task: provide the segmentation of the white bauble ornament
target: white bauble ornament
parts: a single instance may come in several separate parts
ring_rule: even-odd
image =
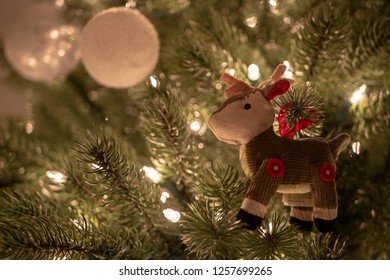
[[[116,88],[124,88],[135,85],[147,77],[154,69],[158,61],[159,55],[159,41],[157,32],[152,24],[146,17],[136,10],[128,8],[123,7],[119,8],[110,8],[98,14],[90,20],[84,28],[82,35],[81,45],[82,61],[88,73],[100,84],[104,86]]]
[[[80,31],[77,27],[66,24],[61,14],[52,3],[43,1],[22,7],[17,19],[10,26],[3,39],[5,55],[7,59],[15,71],[25,78],[33,81],[44,82],[50,82],[61,76],[64,76],[74,69],[79,60],[80,54],[77,44],[76,38]]]

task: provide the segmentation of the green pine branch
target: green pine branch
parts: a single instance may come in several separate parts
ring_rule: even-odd
[[[183,218],[180,223],[181,233],[181,241],[187,246],[186,249],[189,255],[197,259],[237,259],[242,245],[240,241],[242,229],[239,225],[235,217],[235,211],[226,212],[222,209],[211,202],[206,202],[196,201],[189,206],[191,212],[183,213]]]
[[[346,51],[346,48],[351,30],[350,18],[344,8],[333,5],[330,1],[324,1],[312,9],[304,18],[302,22],[302,26],[293,42],[294,46],[292,47],[291,60],[295,70],[296,75],[307,81],[327,81],[330,77],[334,78],[342,74],[339,66]]]
[[[262,228],[261,227],[255,231],[246,231],[244,235],[244,241],[242,245],[243,257],[247,259],[266,259],[270,260],[275,259],[301,259],[303,254],[298,231],[287,223],[282,216],[275,213],[265,218]]]
[[[83,217],[76,219],[62,218],[55,216],[26,217],[22,216],[8,220],[1,217],[0,224],[0,259],[51,259],[111,259],[132,258],[134,259],[145,258],[146,253],[142,253],[142,248],[139,240],[134,240],[133,235],[121,236],[113,228],[102,230],[97,228]]]
[[[390,141],[390,133],[389,129],[390,121],[390,95],[389,90],[384,89],[380,90],[372,90],[368,89],[366,94],[363,99],[353,106],[352,105],[351,110],[354,114],[354,129],[361,140],[362,139],[366,139],[372,141],[376,141],[383,142],[380,144],[387,145]],[[377,139],[380,134],[381,137]]]
[[[158,187],[153,185],[149,185],[142,175],[134,170],[135,166],[131,166],[121,148],[115,139],[107,136],[103,133],[96,134],[89,131],[84,140],[79,141],[75,150],[75,156],[80,162],[83,172],[93,176],[85,176],[85,178],[90,185],[93,193],[100,198],[102,203],[106,209],[114,213],[120,222],[126,225],[134,224],[138,221],[138,226],[145,226],[148,228],[155,228],[158,222],[152,218],[152,214],[159,204],[158,202],[160,191]],[[139,217],[144,217],[140,221]]]
[[[93,243],[98,243],[95,237],[99,237],[98,232],[89,232],[94,226],[84,218],[75,208],[55,200],[44,197],[38,193],[23,193],[12,191],[2,191],[0,194],[0,200],[2,207],[0,213],[0,258],[21,259],[60,259],[65,258],[80,259],[96,258],[98,254],[102,259],[109,249],[101,250],[104,248],[97,249]]]
[[[195,191],[198,196],[200,196],[209,201],[213,201],[216,206],[219,206],[227,211],[237,209],[242,201],[243,193],[245,186],[244,180],[239,171],[235,169],[231,166],[228,166],[224,171],[221,167],[217,166],[216,168],[213,167],[200,174],[199,179],[199,184],[195,186]]]
[[[141,126],[145,137],[148,143],[151,159],[156,169],[165,179],[169,178],[174,181],[179,192],[183,199],[187,202],[193,200],[191,186],[198,171],[198,157],[196,153],[196,146],[193,138],[190,133],[188,121],[183,111],[183,106],[177,96],[168,90],[164,91],[154,87],[151,101],[145,101],[145,105],[141,120]]]
[[[360,78],[361,83],[365,83],[378,89],[384,87],[389,88],[389,82],[387,76],[389,62],[390,44],[390,33],[388,28],[390,21],[389,17],[383,16],[385,17],[376,17],[364,22],[364,26],[362,23],[356,23],[359,27],[359,35],[357,38],[357,44],[353,41],[349,43],[348,52],[342,66],[349,74]]]
[[[347,238],[342,238],[331,233],[328,234],[312,234],[302,240],[303,244],[305,248],[305,259],[312,260],[335,260],[342,259],[346,257],[347,243]]]
[[[34,134],[28,131],[30,134],[27,133],[26,128],[30,129],[33,128],[33,123],[28,123],[22,120],[10,119],[10,120],[0,125],[0,187],[7,187],[14,186],[18,184],[31,182],[36,176],[40,177],[44,175],[47,169],[51,166],[50,162],[56,160],[56,153],[50,149],[48,144]]]

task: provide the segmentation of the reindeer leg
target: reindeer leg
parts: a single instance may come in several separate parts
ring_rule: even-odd
[[[316,227],[319,231],[324,233],[332,231],[334,227],[337,215],[337,209],[338,209],[336,188],[335,179],[335,171],[333,165],[327,164],[316,164],[311,166],[312,191],[314,200],[314,219]],[[329,167],[333,170],[328,171],[325,167]]]
[[[237,215],[237,219],[247,224],[246,228],[253,230],[260,226],[265,215],[267,206],[270,200],[275,193],[279,184],[281,183],[283,176],[283,172],[276,175],[268,170],[272,169],[283,168],[284,166],[273,165],[272,159],[265,159],[262,164],[248,185],[241,208]]]
[[[304,231],[310,231],[313,225],[313,207],[293,206],[291,206],[290,217],[290,224],[297,226],[299,230]]]

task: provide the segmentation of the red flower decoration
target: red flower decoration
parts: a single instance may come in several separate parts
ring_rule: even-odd
[[[266,169],[268,173],[271,177],[279,177],[283,175],[285,170],[285,167],[283,162],[279,159],[275,158],[271,158],[268,162],[266,168]]]
[[[336,172],[335,167],[331,164],[322,164],[320,168],[320,175],[321,179],[325,182],[330,182],[334,180],[336,176]]]

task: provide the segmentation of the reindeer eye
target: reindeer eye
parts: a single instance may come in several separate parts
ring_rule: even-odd
[[[244,109],[247,110],[251,109],[251,104],[247,103],[244,105]]]

